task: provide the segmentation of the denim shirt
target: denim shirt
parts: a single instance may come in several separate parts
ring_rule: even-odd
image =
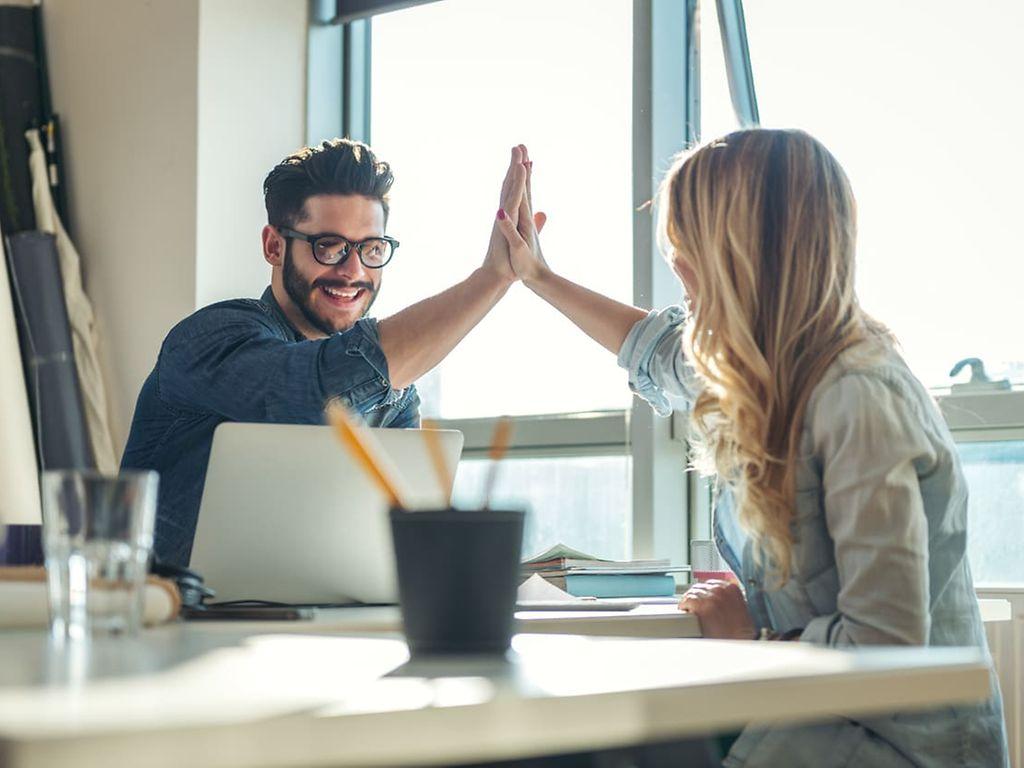
[[[415,427],[419,425],[419,401],[414,385],[399,391],[390,386],[387,362],[381,348],[375,319],[363,318],[348,330],[320,340],[307,340],[291,326],[268,286],[260,299],[227,300],[201,309],[175,326],[164,340],[155,366],[140,391],[121,467],[152,469],[160,473],[160,484],[154,548],[157,556],[167,563],[188,565],[214,431],[221,422],[323,424],[326,400],[341,395],[374,427]]]
[[[843,352],[826,372],[809,399],[797,456],[792,575],[782,588],[773,585],[737,517],[731,488],[721,484],[716,494],[714,532],[719,551],[742,582],[754,625],[780,631],[802,629],[801,642],[847,648],[871,645],[973,646],[988,651],[966,553],[968,490],[954,442],[933,400],[888,342],[868,340]],[[797,727],[748,727],[730,750],[725,766],[1006,766],[1008,759],[998,680],[992,673],[990,698],[982,704]],[[620,351],[619,363],[629,371],[630,387],[664,415],[671,409],[671,396],[691,404],[700,390],[699,382],[682,349],[684,310],[673,306],[636,323]]]

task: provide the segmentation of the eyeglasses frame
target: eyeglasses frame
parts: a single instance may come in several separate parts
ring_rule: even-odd
[[[324,266],[336,266],[343,265],[351,254],[354,247],[361,264],[368,269],[381,269],[393,259],[395,252],[400,244],[398,240],[386,235],[376,236],[359,241],[353,241],[348,238],[336,233],[323,233],[311,234],[303,233],[287,227],[276,226],[277,231],[286,239],[297,239],[309,243],[314,260]],[[333,263],[325,263],[317,257],[316,241],[328,237],[338,239],[346,243],[341,259]],[[382,240],[390,244],[391,248],[390,253],[386,261],[379,265],[369,265],[363,258],[361,251],[361,246],[371,240]]]

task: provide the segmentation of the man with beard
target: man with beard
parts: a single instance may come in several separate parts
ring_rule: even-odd
[[[457,285],[379,321],[366,316],[379,291],[382,273],[399,244],[385,233],[392,171],[366,144],[341,139],[297,151],[274,168],[263,182],[268,221],[262,233],[264,259],[272,266],[271,284],[259,299],[236,299],[204,307],[177,325],[164,340],[156,365],[141,389],[121,466],[157,470],[161,479],[154,551],[166,563],[188,565],[214,429],[223,421],[322,424],[325,402],[338,396],[361,413],[370,426],[417,427],[419,402],[413,382],[439,363],[492,308],[515,280],[504,239],[495,228],[483,264]],[[498,216],[517,215],[528,168],[525,148],[515,147],[503,187]]]

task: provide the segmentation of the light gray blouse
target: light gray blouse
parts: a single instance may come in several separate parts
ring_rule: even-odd
[[[840,647],[868,645],[934,645],[987,647],[966,553],[968,491],[955,445],[934,401],[888,342],[873,339],[842,352],[812,392],[804,421],[797,458],[792,576],[783,588],[772,588],[754,557],[751,539],[738,524],[729,487],[720,487],[715,504],[715,537],[719,550],[743,584],[754,624],[779,631],[802,628],[801,641]],[[747,728],[727,756],[725,766],[1006,766],[1008,761],[998,681],[992,674],[992,698],[982,705],[796,728]],[[619,364],[628,370],[630,387],[663,415],[694,400],[701,384],[682,351],[684,309],[671,307],[651,313],[632,328],[619,354]]]

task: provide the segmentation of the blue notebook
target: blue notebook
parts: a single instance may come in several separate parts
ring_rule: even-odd
[[[566,574],[564,590],[571,595],[579,597],[590,596],[602,598],[609,597],[629,597],[670,596],[675,594],[675,579],[669,574]]]

